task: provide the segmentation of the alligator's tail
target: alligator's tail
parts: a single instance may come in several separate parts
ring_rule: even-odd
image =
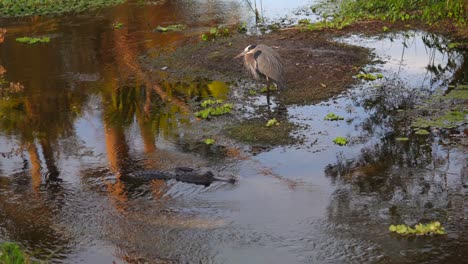
[[[215,177],[213,178],[216,182],[217,181],[225,182],[233,184],[236,183],[237,180],[234,178],[224,179]]]

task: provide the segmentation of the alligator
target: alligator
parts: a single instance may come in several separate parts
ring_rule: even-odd
[[[172,170],[150,170],[136,171],[128,174],[123,178],[129,180],[145,181],[149,181],[154,179],[167,180],[173,179],[178,181],[200,185],[208,186],[215,181],[221,181],[231,183],[235,183],[236,180],[234,178],[228,179],[223,179],[215,177],[211,171],[203,171],[191,168],[185,167],[177,167]]]

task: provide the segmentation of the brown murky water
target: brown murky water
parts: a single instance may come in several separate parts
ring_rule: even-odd
[[[0,95],[0,241],[16,241],[36,258],[52,262],[75,263],[290,263],[462,263],[468,256],[467,160],[464,145],[446,143],[449,136],[442,133],[398,142],[395,138],[407,134],[405,122],[395,117],[397,110],[413,105],[422,96],[447,87],[455,76],[461,82],[468,82],[467,66],[461,54],[443,52],[427,43],[439,38],[415,31],[411,35],[397,34],[391,39],[351,38],[341,40],[375,49],[376,56],[388,63],[375,66],[387,77],[380,82],[360,85],[337,97],[318,104],[288,108],[289,119],[306,127],[299,132],[304,138],[303,145],[274,148],[252,156],[235,147],[222,153],[205,148],[186,135],[194,123],[192,102],[206,97],[225,98],[231,92],[228,84],[211,80],[201,80],[196,83],[170,83],[144,70],[140,63],[140,55],[154,56],[173,50],[189,35],[196,35],[216,24],[232,25],[253,19],[248,9],[237,1],[159,1],[144,6],[136,1],[94,13],[72,17],[0,19],[0,27],[9,30],[4,42],[0,46],[0,64],[6,70],[4,80],[17,84],[18,91]],[[208,167],[218,175],[238,177],[238,184],[215,183],[207,187],[178,182],[155,181],[145,184],[131,184],[118,180],[118,174],[141,169],[168,169],[177,166]],[[435,237],[399,238],[388,233],[388,225],[398,223],[411,223],[440,220],[447,229],[447,236]],[[284,1],[264,1],[266,17],[276,18],[294,11],[284,8]],[[15,37],[51,35],[51,43],[31,46],[15,42]],[[162,34],[153,32],[156,25],[188,24],[188,31]],[[337,136],[347,136],[352,141],[347,147],[336,147],[331,140]],[[344,122],[327,122],[322,119],[330,111],[345,117]],[[308,1],[294,1],[295,6],[307,5]],[[125,25],[115,30],[112,25],[118,21]]]

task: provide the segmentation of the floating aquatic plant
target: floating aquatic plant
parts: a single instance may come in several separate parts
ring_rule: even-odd
[[[276,118],[273,118],[269,120],[268,121],[266,124],[267,127],[270,127],[276,125],[274,126],[278,126],[280,124],[277,120]]]
[[[22,43],[32,44],[41,43],[46,43],[50,42],[50,37],[22,37],[20,38],[16,38],[16,41]]]
[[[209,32],[201,35],[202,40],[206,41],[209,40],[215,40],[222,37],[229,37],[231,34],[229,29],[222,26],[217,26],[219,27],[214,27],[210,28]]]
[[[432,235],[436,234],[439,235],[446,234],[445,229],[446,228],[442,227],[441,223],[437,221],[436,221],[425,224],[417,223],[413,229],[409,226],[403,224],[397,225],[392,225],[388,228],[390,232],[394,232],[401,235]]]
[[[205,108],[209,106],[217,104],[220,104],[224,101],[220,99],[207,99],[200,103],[200,106]]]
[[[348,142],[347,138],[343,137],[337,137],[332,141],[336,144],[342,146],[347,144]]]
[[[118,29],[122,28],[124,24],[120,22],[115,22],[113,25],[114,29]]]
[[[356,77],[362,79],[366,80],[373,81],[377,79],[380,79],[384,77],[381,73],[376,74],[376,75],[369,73],[360,73],[356,75]]]
[[[208,138],[204,140],[204,143],[207,145],[213,145],[215,142],[215,140],[211,138]]]
[[[407,141],[410,139],[406,137],[398,137],[394,139],[397,141]]]
[[[325,117],[324,119],[330,121],[344,120],[344,118],[335,114],[336,113],[328,113]]]
[[[195,113],[195,116],[204,119],[210,118],[208,117],[212,116],[217,116],[225,114],[230,113],[233,107],[233,105],[229,103],[222,104],[223,100],[218,99],[214,100],[213,99],[209,99],[204,101],[200,104],[204,109],[199,111]]]

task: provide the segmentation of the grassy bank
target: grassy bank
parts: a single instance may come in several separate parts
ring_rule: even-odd
[[[6,16],[13,17],[35,15],[49,15],[74,12],[73,13],[85,11],[118,4],[125,2],[125,0],[0,0],[0,16]]]
[[[441,31],[449,31],[455,35],[462,38],[468,38],[468,0],[390,0],[386,1],[376,0],[336,0],[325,4],[321,4],[312,8],[314,10],[320,10],[322,6],[338,5],[338,11],[332,14],[324,13],[322,15],[325,21],[311,25],[312,29],[331,28],[342,28],[356,22],[363,21],[376,20],[409,24],[415,23]]]

